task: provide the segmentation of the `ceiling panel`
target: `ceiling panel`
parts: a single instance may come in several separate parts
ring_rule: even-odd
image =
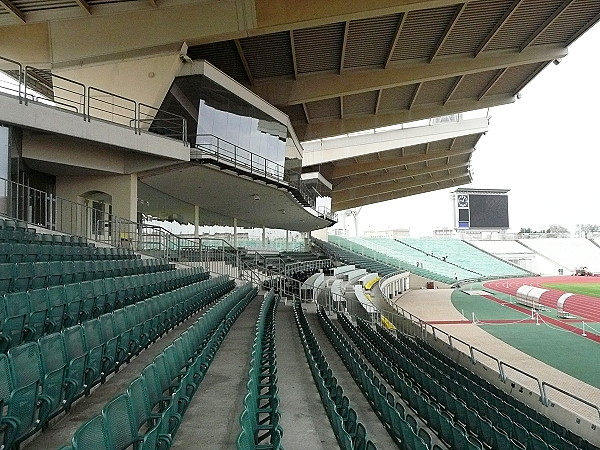
[[[240,82],[247,83],[249,80],[241,59],[236,47],[234,41],[222,41],[188,48],[188,56],[195,60],[203,59],[208,61],[219,69]]]
[[[505,71],[490,90],[485,94],[488,95],[507,94],[516,95],[519,88],[529,79],[546,65],[547,63],[542,63],[530,64],[512,67]]]
[[[341,60],[341,52],[343,43],[345,23],[339,22],[317,27],[292,31],[293,35],[297,70],[299,74],[328,71],[339,71]]]
[[[241,39],[240,44],[249,67],[253,78],[257,79],[262,78],[286,76],[293,76],[294,74],[291,52],[290,36],[289,32],[280,32],[253,37]]]
[[[343,96],[343,109],[344,115],[359,115],[374,114],[379,91],[371,91],[363,93]]]
[[[308,112],[309,117],[309,121],[317,120],[322,119],[340,119],[340,98],[332,98],[308,103],[306,105]]]
[[[418,59],[429,59],[453,17],[456,10],[456,6],[449,6],[440,8],[412,11],[408,14],[401,31],[395,48],[392,56],[391,61],[397,62],[405,60]]]
[[[532,45],[559,44],[567,45],[571,43],[574,35],[578,35],[578,31],[597,20],[598,19],[597,12],[594,7],[598,7],[598,0],[581,0],[572,2],[560,16],[557,20],[550,24],[546,30],[537,38],[533,41]]]
[[[464,76],[451,96],[449,102],[453,101],[467,99],[478,99],[485,88],[501,71],[499,70],[489,70],[491,71],[480,72]]]
[[[343,68],[370,67],[382,67],[384,66],[397,29],[401,14],[392,15],[352,21],[349,24],[347,41]]]
[[[403,110],[408,109],[417,85],[412,85],[408,85],[385,89],[382,90],[379,108],[379,112],[385,112]]]
[[[459,78],[460,77],[452,77],[426,82],[423,83],[415,102],[414,106],[435,105],[442,105],[448,94]]]
[[[564,0],[529,0],[521,3],[514,13],[500,29],[499,31],[486,47],[485,51],[520,48],[533,33],[560,7]]]

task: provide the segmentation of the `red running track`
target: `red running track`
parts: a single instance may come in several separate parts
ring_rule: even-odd
[[[546,283],[575,283],[579,284],[588,283],[599,283],[600,281],[597,277],[565,276],[553,276],[549,277],[542,277],[520,278],[497,280],[483,283],[485,287],[510,295],[515,295],[518,288],[523,285],[528,285],[548,289],[540,298],[540,303],[545,306],[556,309],[557,305],[557,300],[566,292],[555,289],[549,289],[542,285]],[[590,322],[600,322],[600,298],[579,294],[574,294],[565,301],[564,310],[571,314],[579,316]]]

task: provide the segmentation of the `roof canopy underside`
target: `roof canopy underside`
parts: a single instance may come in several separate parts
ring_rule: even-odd
[[[476,144],[483,134],[479,132],[472,134],[377,152],[356,157],[340,159],[317,166],[304,167],[305,172],[319,171],[332,185],[332,210],[337,211],[436,190],[471,183],[470,160]]]
[[[400,2],[393,0],[364,0],[360,2],[308,0],[232,0],[225,2],[197,0],[0,0],[0,54],[11,48],[9,38],[16,42],[30,29],[37,34],[35,61],[47,61],[50,67],[70,67],[179,50],[186,41],[187,55],[194,60],[204,59],[288,115],[300,141],[305,141],[511,103],[525,86],[550,63],[568,55],[567,47],[600,20],[600,2],[593,0],[415,0]],[[332,209],[337,210],[470,183],[469,160],[481,132],[432,141],[305,167],[303,172],[318,171],[332,183]],[[98,47],[98,35],[104,36],[103,45]]]

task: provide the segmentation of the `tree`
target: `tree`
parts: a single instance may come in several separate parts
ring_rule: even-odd
[[[527,234],[532,233],[532,229],[530,228],[521,228],[519,232],[519,233],[523,234]]]
[[[564,226],[556,224],[551,224],[548,229],[548,233],[560,234],[569,232],[567,228]]]
[[[577,227],[578,228],[577,233],[578,236],[585,237],[590,233],[599,233],[600,231],[600,225],[594,224],[578,224]]]

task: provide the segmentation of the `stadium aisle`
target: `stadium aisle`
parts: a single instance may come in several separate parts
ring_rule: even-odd
[[[318,319],[317,314],[309,313],[305,316],[309,324],[331,369],[338,380],[338,384],[342,386],[345,394],[350,400],[350,404],[357,412],[358,419],[367,429],[368,438],[380,449],[390,449],[397,448],[397,446],[388,433],[364,396],[328,339],[321,326]]]
[[[296,325],[292,306],[280,304],[277,311],[276,334],[277,362],[281,420],[284,432],[282,442],[285,449],[304,448],[318,450],[339,449],[338,445],[310,371]]]
[[[248,371],[257,318],[263,299],[263,295],[258,295],[247,306],[228,332],[187,410],[173,442],[172,448],[177,449],[202,448],[219,450],[236,448],[236,441],[241,430],[239,420],[243,407],[243,399],[247,392]]]

